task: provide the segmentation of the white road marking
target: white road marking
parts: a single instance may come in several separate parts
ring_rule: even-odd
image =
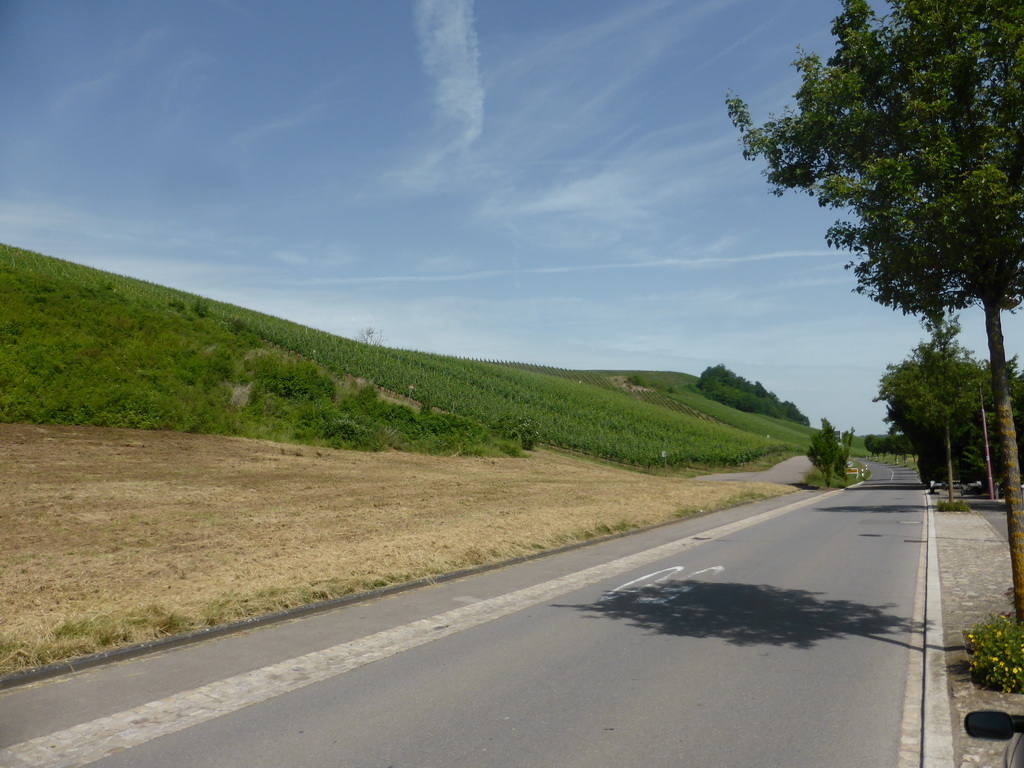
[[[646,575],[630,581],[606,593],[601,599],[609,599],[617,593],[628,591],[634,584],[650,582],[656,575],[676,573],[686,570],[684,566],[675,566]],[[658,579],[654,581],[659,581],[662,579]]]
[[[630,589],[635,585],[641,584],[645,586],[649,584],[662,585],[685,571],[685,566],[673,566],[633,580],[604,594],[600,599],[604,601],[615,599],[624,594],[637,594],[638,590]],[[635,598],[635,603],[648,604],[666,604],[677,595],[693,590],[692,584],[676,582],[680,586],[661,586],[656,594],[641,594]],[[707,573],[717,574],[724,571],[724,566],[713,566],[695,572],[688,577],[686,581],[691,581],[693,577]]]
[[[613,599],[624,593],[635,591],[631,589],[634,585],[663,584],[684,571],[686,566],[673,566],[638,578],[630,581],[606,593],[601,597],[601,601]],[[707,573],[717,574],[724,571],[724,566],[714,566],[692,573],[686,580]],[[672,587],[661,589],[662,593],[674,594],[689,591],[693,587],[685,585],[678,587]],[[648,596],[638,599],[638,602],[658,603],[666,600]]]
[[[696,572],[691,576],[697,576],[706,573],[713,573],[718,574],[724,571],[724,566],[711,566],[713,567],[706,568]]]

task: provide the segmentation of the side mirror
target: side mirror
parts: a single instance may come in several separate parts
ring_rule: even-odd
[[[1015,718],[1008,714],[996,711],[975,711],[966,715],[964,722],[965,731],[974,738],[993,740],[1007,740],[1013,737],[1016,731]]]

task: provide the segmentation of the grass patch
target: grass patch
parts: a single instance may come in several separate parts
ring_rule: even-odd
[[[833,478],[830,486],[826,485],[824,476],[816,469],[812,469],[804,478],[805,483],[814,487],[822,488],[826,487],[843,488],[847,488],[870,478],[871,472],[858,462],[854,462],[855,465],[862,470],[860,476],[843,474]]]

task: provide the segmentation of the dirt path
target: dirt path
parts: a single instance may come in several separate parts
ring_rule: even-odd
[[[661,522],[692,510],[724,508],[752,498],[779,495],[792,489],[764,483],[723,483],[654,476],[605,467],[542,451],[525,458],[443,458],[401,453],[359,453],[230,438],[114,429],[0,424],[0,595],[0,672],[163,634],[526,554],[614,531]]]
[[[806,456],[797,456],[788,459],[766,470],[754,472],[747,472],[725,473],[702,476],[696,479],[706,481],[755,482],[772,483],[795,486],[803,483],[806,476],[814,467]]]

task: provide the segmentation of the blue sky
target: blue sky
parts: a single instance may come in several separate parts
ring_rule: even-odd
[[[719,362],[796,404],[818,426],[822,417],[861,434],[884,431],[884,405],[871,402],[886,364],[901,361],[925,335],[917,321],[858,297],[844,255],[826,248],[823,231],[837,216],[803,195],[771,196],[758,164],[744,161],[723,103],[730,88],[749,102],[758,121],[782,110],[799,84],[791,64],[799,47],[828,54],[833,46],[828,28],[840,5],[830,0],[255,0],[0,0],[0,68],[4,106],[0,129],[0,242],[232,302],[348,337],[375,326],[391,346],[476,358],[523,361],[567,368],[700,371]],[[962,344],[986,356],[981,318],[966,312]],[[1018,318],[1006,316],[1008,354],[1019,352]]]

